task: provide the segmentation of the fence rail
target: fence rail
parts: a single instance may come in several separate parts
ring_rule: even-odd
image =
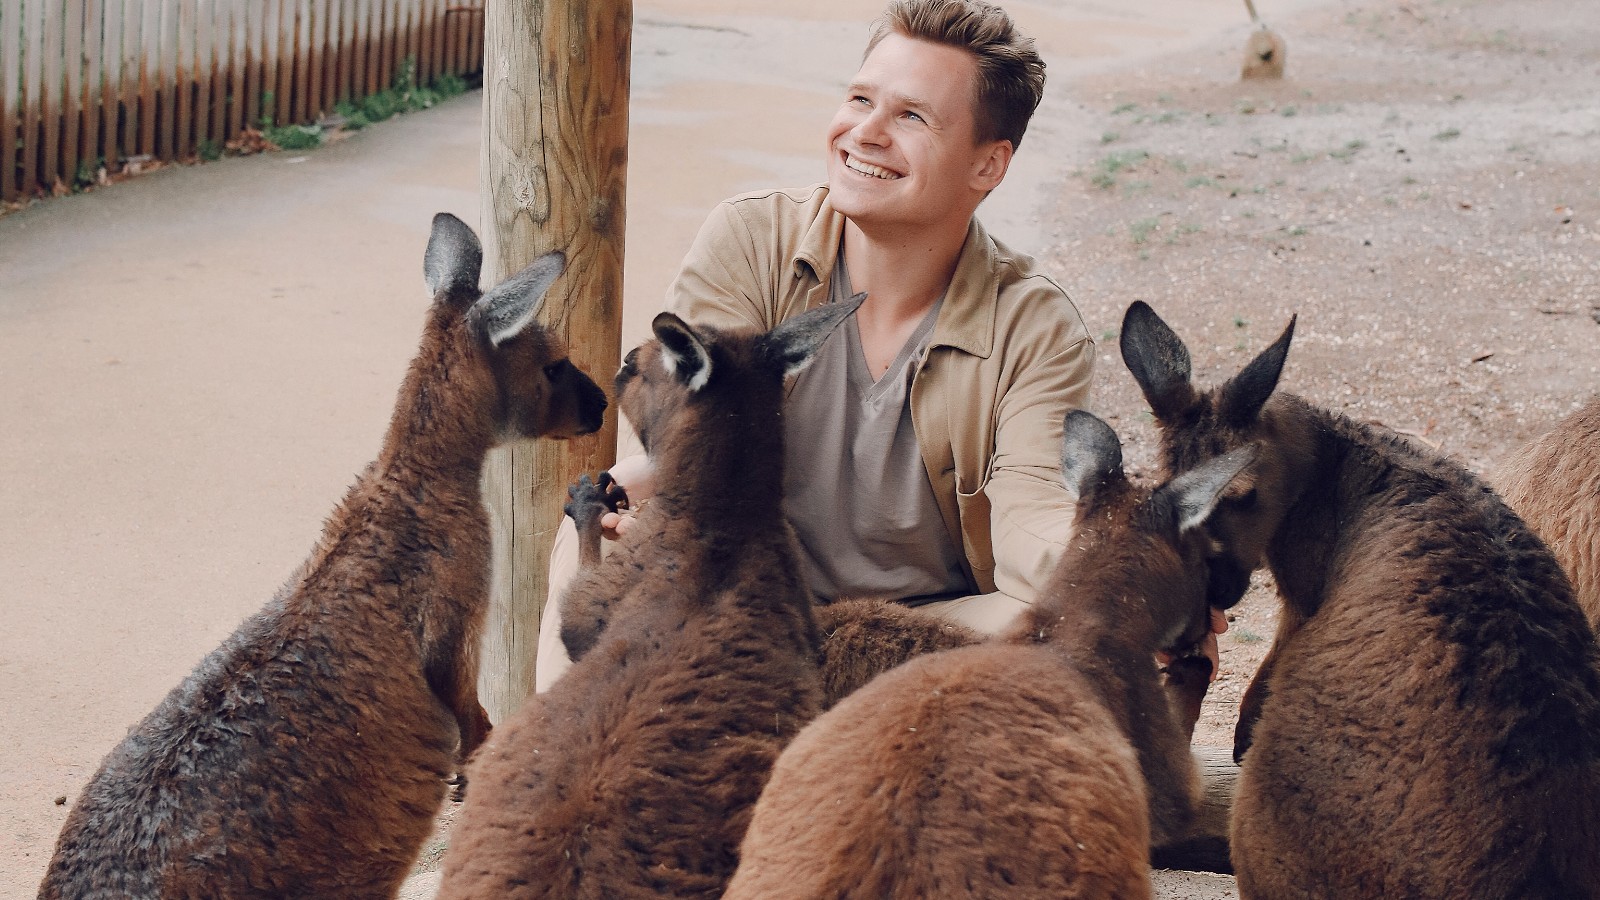
[[[312,122],[342,101],[358,99],[388,88],[410,58],[419,84],[446,75],[470,76],[482,70],[484,0],[0,0],[0,199],[11,200],[72,183],[102,166],[115,173],[129,159],[179,160],[217,149],[266,118],[278,124]]]

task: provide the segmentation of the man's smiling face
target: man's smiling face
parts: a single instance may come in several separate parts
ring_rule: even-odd
[[[919,227],[958,222],[963,228],[982,197],[1001,181],[1010,156],[1009,141],[977,141],[975,122],[976,63],[967,51],[891,32],[872,50],[848,88],[845,101],[828,127],[830,201],[835,208],[862,227]]]

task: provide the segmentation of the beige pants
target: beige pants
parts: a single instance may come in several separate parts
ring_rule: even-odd
[[[560,636],[560,602],[579,567],[578,536],[571,518],[564,518],[558,529],[551,552],[548,582],[549,592],[540,627],[536,663],[536,692],[544,692],[572,665]],[[1029,604],[1004,594],[992,593],[935,602],[916,608],[920,612],[957,621],[983,633],[992,634],[1002,631]]]

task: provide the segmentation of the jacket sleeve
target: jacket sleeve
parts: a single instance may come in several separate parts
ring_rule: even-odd
[[[995,589],[1002,593],[1029,602],[1043,588],[1071,534],[1076,505],[1061,476],[1062,433],[1065,413],[1088,403],[1096,346],[1078,325],[1064,347],[1058,340],[1049,348],[1022,349],[1021,357],[1035,356],[1018,367],[996,408],[994,457],[985,492],[989,501]]]
[[[769,293],[771,264],[735,205],[725,201],[716,206],[702,226],[667,292],[666,308],[693,324],[727,328],[769,330],[778,323],[771,321],[774,300],[762,294]]]

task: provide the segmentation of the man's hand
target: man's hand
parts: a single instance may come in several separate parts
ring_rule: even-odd
[[[620,540],[633,526],[635,518],[631,511],[610,512],[603,514],[600,520],[603,537],[609,540]]]
[[[1220,656],[1218,636],[1228,630],[1229,626],[1226,615],[1222,610],[1213,607],[1209,609],[1210,615],[1210,631],[1202,640],[1199,646],[1200,651],[1212,664],[1210,680],[1214,682],[1220,671]]]

